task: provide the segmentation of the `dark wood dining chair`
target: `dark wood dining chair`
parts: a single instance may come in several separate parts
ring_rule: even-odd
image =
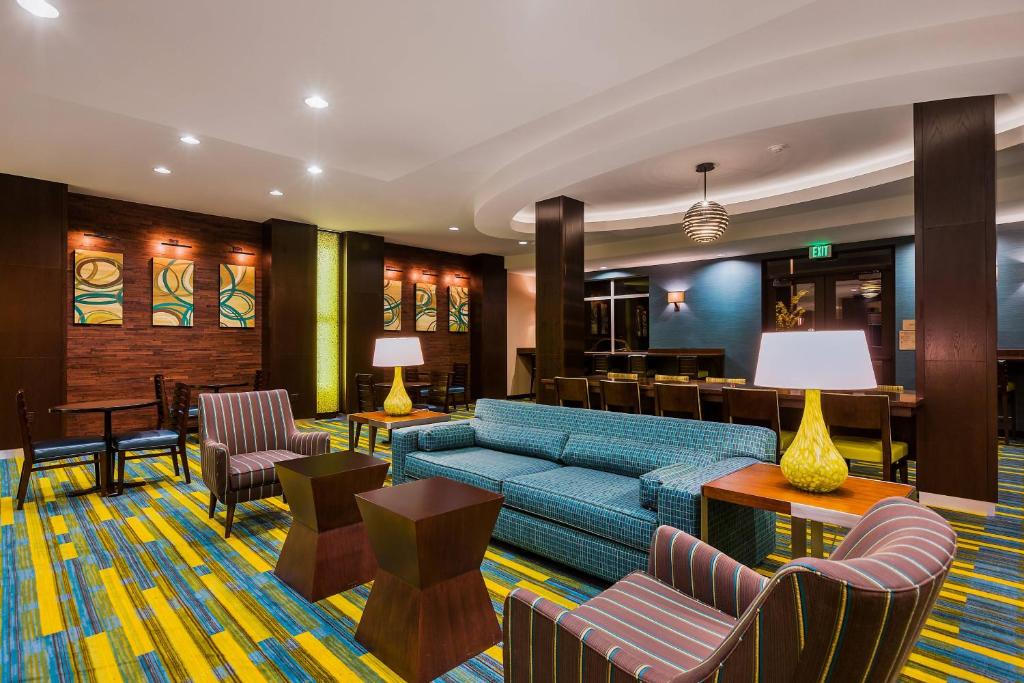
[[[610,369],[610,356],[606,354],[598,354],[592,356],[592,361],[593,373],[596,374],[606,375]]]
[[[647,357],[645,355],[637,354],[628,355],[627,362],[627,368],[630,373],[634,373],[641,377],[645,377],[648,373]]]
[[[355,378],[357,393],[357,412],[375,412],[381,409],[382,404],[376,388],[374,375],[370,373],[356,373]],[[358,446],[362,424],[353,421],[350,425],[350,433],[354,425],[354,435],[349,447],[354,450]]]
[[[257,369],[254,373],[252,386],[254,391],[262,391],[268,389],[266,374],[263,369]]]
[[[117,484],[118,494],[123,493],[126,461],[170,456],[174,467],[174,475],[178,476],[183,473],[186,484],[191,482],[186,445],[188,429],[188,411],[191,401],[191,390],[188,384],[179,382],[175,385],[166,428],[132,431],[113,435],[113,447],[117,460]]]
[[[618,381],[639,381],[640,377],[639,373],[625,372],[608,372],[607,376],[609,380]]]
[[[676,358],[676,373],[680,375],[697,376],[698,374],[698,361],[697,356],[691,355],[678,355]]]
[[[602,407],[605,411],[621,412],[642,414],[639,382],[635,381],[615,380],[600,380]]]
[[[448,413],[451,412],[451,396],[449,389],[454,380],[454,372],[433,371],[430,375],[430,387],[428,388],[424,397],[425,401],[418,406],[432,411]]]
[[[585,408],[590,409],[591,405],[589,383],[586,377],[555,377],[555,387],[557,403],[561,406],[565,406]]]
[[[777,438],[776,463],[780,460],[782,455],[795,437],[795,432],[781,429],[778,393],[775,389],[756,389],[723,387],[722,392],[723,422],[766,427],[775,431]]]
[[[154,395],[157,402],[156,408],[157,414],[157,428],[159,429],[164,427],[167,421],[168,408],[165,387],[165,379],[164,375],[158,373],[153,376],[154,390]]]
[[[655,415],[665,417],[673,417],[697,420],[702,420],[702,415],[699,386],[694,385],[657,381],[653,383],[655,407]]]
[[[880,465],[882,477],[887,481],[894,481],[898,470],[900,480],[906,484],[908,480],[908,462],[909,447],[906,442],[892,441],[889,396],[884,394],[862,395],[831,393],[822,393],[822,413],[835,447],[847,461],[871,462]]]
[[[457,409],[460,402],[463,404],[464,408],[468,410],[469,405],[468,400],[468,381],[469,367],[467,363],[453,363],[452,369],[453,377],[453,381],[449,388],[449,392],[451,396],[451,405]]]
[[[999,360],[997,364],[997,383],[998,423],[1002,428],[1002,432],[1004,444],[1009,444],[1010,436],[1016,432],[1016,402],[1015,383],[1009,379],[1008,365],[1005,360]]]
[[[27,493],[30,477],[33,472],[92,464],[97,488],[101,485],[100,467],[102,454],[106,452],[107,446],[104,436],[85,436],[33,441],[31,430],[34,414],[28,408],[24,390],[18,390],[16,396],[17,416],[21,432],[23,455],[23,460],[18,488],[16,509],[21,510]],[[86,493],[96,489],[89,489],[78,493]]]

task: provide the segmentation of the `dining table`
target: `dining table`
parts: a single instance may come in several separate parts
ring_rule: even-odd
[[[108,496],[116,495],[116,490],[113,485],[112,468],[113,460],[112,413],[146,408],[155,406],[159,403],[154,397],[142,398],[107,399],[66,403],[51,407],[49,412],[64,414],[103,414],[104,422],[104,438],[106,445],[106,450],[101,458],[99,490],[101,495]],[[144,482],[125,483],[125,487],[143,485]]]
[[[248,387],[250,386],[250,382],[228,381],[222,381],[220,382],[196,383],[190,384],[190,387],[194,389],[209,389],[213,393],[219,393],[224,389]]]

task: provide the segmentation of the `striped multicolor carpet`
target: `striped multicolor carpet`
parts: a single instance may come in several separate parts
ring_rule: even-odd
[[[190,487],[173,478],[168,458],[130,463],[130,475],[153,482],[117,498],[65,497],[65,492],[89,484],[84,467],[35,475],[23,512],[12,509],[20,461],[0,461],[0,676],[4,680],[273,680],[390,680],[395,677],[354,639],[354,631],[369,591],[367,586],[310,605],[273,577],[272,570],[291,519],[278,499],[239,506],[232,539],[222,539],[223,506],[214,522],[206,518],[207,492],[196,475]],[[1000,461],[1000,504],[995,518],[948,515],[961,537],[954,570],[904,674],[906,680],[1024,680],[1024,500],[1024,447],[1004,447]],[[602,585],[508,547],[492,545],[482,566],[495,608],[500,613],[505,593],[518,584],[569,606],[600,592]],[[449,681],[501,680],[500,645],[444,676]],[[789,540],[789,520],[779,518],[778,551],[761,570],[769,575],[783,560]],[[303,425],[329,430],[336,449],[348,446],[345,422],[322,421]],[[199,472],[198,452],[192,451],[193,473]],[[837,529],[825,540],[835,542]]]

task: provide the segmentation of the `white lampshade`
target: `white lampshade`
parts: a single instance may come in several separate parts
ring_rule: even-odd
[[[424,363],[419,339],[415,337],[390,337],[377,339],[375,343],[373,365],[377,367],[391,367],[420,365]]]
[[[759,386],[794,389],[859,390],[875,388],[877,384],[864,331],[809,331],[794,332],[763,333],[754,383]]]

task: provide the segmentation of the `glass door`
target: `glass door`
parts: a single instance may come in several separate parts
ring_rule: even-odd
[[[865,334],[878,382],[884,384],[892,384],[894,375],[894,302],[891,271],[872,270],[857,273],[832,275],[825,277],[828,299],[829,321],[823,329],[850,330],[862,330]]]

